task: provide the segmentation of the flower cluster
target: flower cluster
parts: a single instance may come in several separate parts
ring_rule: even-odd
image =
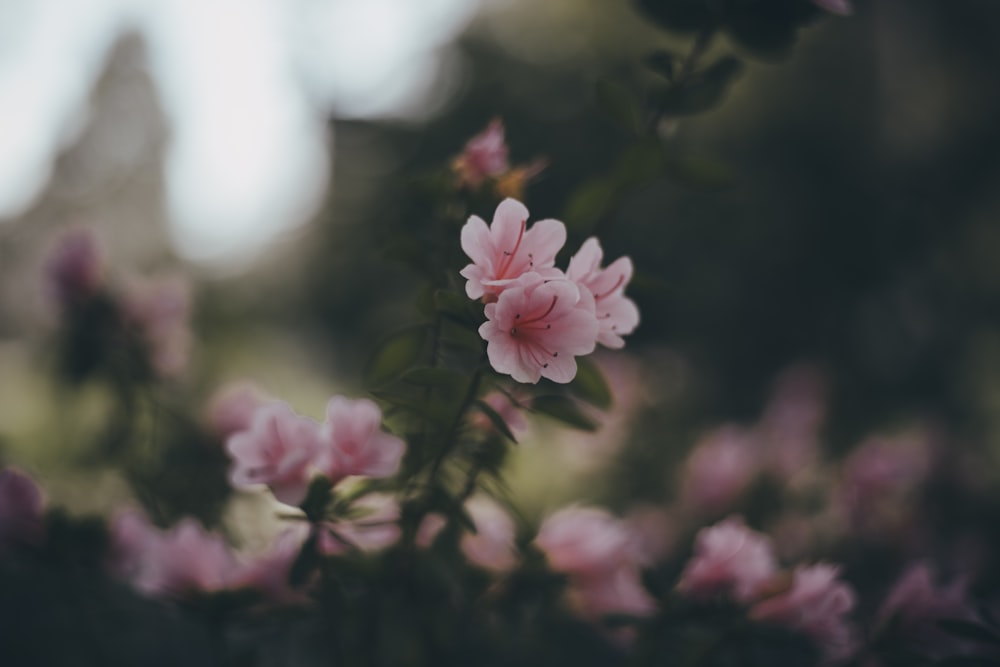
[[[567,383],[575,377],[577,369],[575,357],[590,354],[599,343],[612,349],[624,346],[622,336],[631,333],[640,322],[636,304],[623,293],[633,273],[632,261],[625,256],[602,269],[603,252],[597,239],[589,238],[570,262],[566,273],[555,267],[556,256],[566,242],[566,228],[562,222],[551,219],[538,221],[528,228],[528,209],[521,203],[508,197],[497,208],[490,226],[478,216],[471,216],[461,231],[461,247],[472,262],[462,269],[468,298],[484,300],[487,321],[479,329],[480,336],[488,342],[487,355],[493,368],[519,382],[536,383],[543,377],[559,383]]]
[[[367,399],[351,400],[337,395],[328,402],[325,422],[321,423],[294,412],[290,406],[280,401],[272,401],[255,408],[247,428],[231,433],[225,445],[234,462],[230,479],[237,488],[253,487],[260,484],[267,485],[278,500],[289,505],[298,505],[303,501],[312,478],[318,473],[326,476],[334,484],[350,476],[381,478],[395,475],[407,446],[402,439],[381,430],[382,412],[373,401]]]

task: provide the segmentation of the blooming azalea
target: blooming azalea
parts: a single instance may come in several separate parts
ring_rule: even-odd
[[[266,404],[269,399],[256,385],[248,382],[237,382],[223,387],[213,395],[209,402],[206,417],[207,425],[213,433],[222,438],[226,438],[231,435],[249,428],[256,410]]]
[[[562,272],[554,267],[556,255],[565,243],[567,230],[562,222],[551,219],[538,221],[527,230],[528,209],[520,202],[507,197],[497,208],[490,227],[479,216],[472,215],[461,230],[461,245],[463,250],[473,261],[459,272],[467,279],[466,292],[470,299],[484,298],[488,301],[495,301],[497,296],[526,272],[535,272],[546,278],[562,277]]]
[[[624,346],[624,341],[621,336],[632,333],[639,322],[639,312],[634,302],[623,294],[625,287],[631,279],[633,272],[633,266],[630,257],[621,257],[603,269],[599,266],[603,258],[603,251],[597,239],[592,237],[584,242],[580,249],[570,260],[566,275],[570,279],[589,290],[594,297],[596,314],[600,327],[597,341],[607,347],[617,349]]]
[[[337,395],[329,401],[327,408],[327,419],[323,426],[323,445],[317,460],[317,467],[335,482],[349,476],[362,476],[380,478],[392,476],[398,469],[406,447],[404,440],[381,430],[382,414],[377,404],[367,399],[351,400]]]
[[[720,594],[731,595],[737,602],[748,603],[758,596],[761,591],[777,572],[777,564],[769,538],[748,528],[739,517],[731,517],[715,525],[700,530],[696,537],[693,556],[684,569],[677,587],[678,591],[692,599],[706,600]]]
[[[684,507],[700,515],[718,516],[731,509],[755,479],[759,470],[760,449],[753,433],[735,426],[724,426],[715,429],[704,435],[690,452],[680,471],[680,499]]]
[[[503,572],[512,569],[517,561],[517,557],[515,544],[516,526],[509,513],[496,501],[484,495],[477,495],[469,498],[464,505],[475,526],[476,532],[463,534],[460,543],[460,548],[469,561],[483,568],[497,572]]]
[[[286,504],[297,505],[303,501],[309,485],[313,462],[320,450],[321,436],[319,423],[297,414],[286,403],[275,401],[257,410],[254,414],[249,428],[234,434],[227,441],[226,448],[234,461],[230,477],[234,486],[241,488],[265,484],[271,489],[277,499]]]
[[[480,336],[488,342],[487,354],[492,367],[498,372],[511,375],[517,382],[536,383],[542,376],[562,384],[575,378],[577,370],[576,357],[594,352],[598,332],[598,323],[593,311],[593,297],[569,280],[546,280],[538,273],[530,272],[522,276],[502,293],[498,301],[485,306],[487,321],[479,329]]]
[[[467,142],[461,154],[453,160],[452,167],[457,176],[460,185],[477,188],[488,178],[497,178],[509,170],[508,148],[505,142],[503,122],[498,118],[491,121],[485,129]]]

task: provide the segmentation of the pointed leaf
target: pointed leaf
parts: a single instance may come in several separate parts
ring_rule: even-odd
[[[517,440],[501,415],[488,404],[481,400],[476,400],[473,405],[485,415],[490,420],[494,427],[506,437],[516,444]]]
[[[397,378],[407,370],[419,362],[424,352],[427,335],[426,327],[421,325],[403,330],[393,335],[381,343],[368,363],[364,372],[365,382],[368,387],[376,387],[384,385]]]
[[[613,394],[599,367],[589,357],[582,357],[577,359],[578,372],[575,378],[567,387],[579,398],[602,409],[609,409],[613,403]]]

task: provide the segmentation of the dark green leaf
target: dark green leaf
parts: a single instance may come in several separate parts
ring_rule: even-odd
[[[317,548],[318,532],[313,530],[303,545],[302,548],[290,567],[288,580],[290,585],[294,588],[298,588],[304,585],[307,581],[310,574],[315,570],[319,563],[320,559]]]
[[[715,24],[717,17],[705,0],[635,0],[638,7],[651,19],[662,27],[667,29],[688,32],[707,29]]]
[[[610,118],[623,129],[630,133],[634,133],[639,126],[643,114],[636,95],[634,92],[619,82],[608,79],[600,79],[596,85],[596,97],[598,106],[605,111]]]
[[[647,56],[644,60],[645,65],[651,70],[663,76],[672,82],[682,58],[676,54],[665,50],[657,50]]]
[[[599,425],[592,419],[584,414],[573,399],[560,395],[537,396],[532,402],[532,409],[536,412],[546,415],[573,427],[587,431],[596,431]]]
[[[577,359],[578,372],[575,378],[567,387],[578,397],[602,409],[609,409],[613,403],[613,395],[600,369],[590,358],[583,357]]]
[[[662,90],[656,97],[658,112],[668,116],[678,116],[691,115],[703,112],[715,106],[721,101],[732,82],[742,70],[742,62],[731,56],[725,56],[680,85],[670,86]]]
[[[498,413],[490,406],[482,400],[476,400],[473,405],[479,410],[490,420],[494,427],[513,442],[517,443],[516,439],[506,423],[502,416]]]
[[[406,329],[391,336],[380,345],[368,363],[364,372],[365,382],[368,387],[379,387],[397,378],[407,370],[419,362],[424,353],[427,331],[423,325]]]
[[[407,371],[402,375],[401,380],[407,383],[423,387],[446,389],[456,392],[464,387],[468,378],[463,374],[451,369],[440,367],[418,367]]]

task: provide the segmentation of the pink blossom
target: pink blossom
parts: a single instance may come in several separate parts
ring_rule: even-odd
[[[9,545],[37,543],[41,538],[43,530],[42,517],[45,502],[42,491],[32,479],[20,471],[8,467],[0,469],[0,550]]]
[[[731,517],[715,525],[701,530],[696,537],[693,556],[684,569],[677,587],[679,592],[694,599],[705,600],[718,595],[731,595],[737,602],[750,603],[777,572],[777,564],[769,538],[746,527],[741,518]]]
[[[54,240],[46,258],[44,269],[50,293],[57,302],[63,306],[78,302],[95,294],[103,287],[105,267],[103,252],[92,231],[86,228],[64,229]]]
[[[613,614],[636,616],[648,616],[656,612],[656,603],[642,585],[640,569],[635,563],[629,563],[608,570],[600,576],[580,577],[573,578],[568,595],[572,605],[585,618],[598,619],[603,616]]]
[[[827,11],[836,14],[846,16],[853,13],[853,7],[850,0],[813,0],[814,4]]]
[[[552,219],[540,220],[527,230],[528,209],[520,202],[507,197],[497,206],[491,226],[487,226],[484,220],[475,215],[471,216],[461,230],[461,247],[472,262],[459,272],[467,279],[466,292],[470,299],[478,299],[485,296],[487,301],[495,300],[509,285],[525,273],[534,272],[545,278],[560,278],[563,273],[554,267],[556,255],[565,243],[567,230],[562,222]]]
[[[755,620],[778,624],[803,633],[813,639],[822,649],[827,662],[838,662],[849,658],[856,649],[856,639],[846,617],[855,605],[855,594],[848,585],[836,579],[840,569],[827,563],[796,568],[792,585],[788,591],[760,601],[751,608],[750,615]]]
[[[600,575],[609,569],[616,569],[618,565],[631,559],[632,536],[625,524],[602,509],[572,505],[554,513],[544,520],[534,541],[535,545],[544,553],[551,568],[558,572],[585,576]]]
[[[598,342],[607,347],[617,349],[624,346],[624,341],[621,336],[632,333],[639,322],[639,312],[635,303],[624,295],[624,289],[631,279],[633,272],[633,267],[630,257],[621,257],[605,268],[600,267],[603,256],[603,251],[597,239],[592,237],[585,241],[581,248],[570,260],[566,274],[567,278],[588,289],[595,299],[595,310],[599,324]]]
[[[255,411],[267,403],[269,399],[255,384],[247,382],[237,382],[223,387],[213,395],[209,402],[207,413],[207,420],[210,430],[219,437],[225,438],[238,432],[250,428]]]
[[[319,536],[319,549],[324,553],[332,555],[344,553],[351,549],[357,549],[365,552],[385,550],[398,542],[401,535],[401,529],[399,525],[400,509],[398,501],[390,495],[379,493],[370,493],[355,501],[351,508],[358,516],[328,522]]]
[[[236,562],[223,538],[218,534],[206,532],[196,520],[189,518],[182,519],[170,532],[159,532],[139,513],[128,513],[119,516],[112,525],[113,554],[112,567],[118,574],[125,577],[138,589],[147,594],[183,597],[193,593],[218,591],[228,587],[232,576],[236,571]]]
[[[632,549],[638,562],[645,566],[650,566],[662,561],[673,552],[677,542],[680,528],[678,518],[667,508],[650,504],[641,504],[632,507],[623,518],[634,542]]]
[[[123,300],[125,320],[137,333],[146,347],[151,367],[162,377],[174,377],[180,374],[187,365],[191,344],[191,333],[189,327],[191,303],[190,284],[176,275],[155,280],[144,280],[133,283],[127,289]]]
[[[477,188],[488,178],[496,178],[509,170],[507,146],[505,142],[503,122],[498,118],[491,121],[485,129],[467,142],[461,155],[456,158],[452,165],[458,177],[459,184]]]
[[[239,568],[231,582],[231,588],[252,588],[262,593],[271,601],[285,603],[302,602],[308,599],[304,590],[292,588],[289,581],[291,567],[301,551],[308,534],[308,529],[304,523],[281,532],[266,552],[257,556]]]
[[[335,482],[349,476],[363,476],[377,478],[389,477],[396,473],[406,448],[405,441],[381,430],[382,413],[377,404],[367,399],[352,400],[336,395],[328,403],[326,421],[323,426],[323,444],[317,463],[318,468]]]
[[[537,383],[542,376],[562,384],[575,378],[577,365],[574,357],[591,353],[595,348],[598,329],[592,298],[587,290],[580,290],[575,283],[567,280],[545,281],[540,274],[531,272],[524,275],[504,291],[497,302],[485,305],[487,321],[479,329],[480,336],[488,342],[487,354],[492,367],[498,372],[511,375],[518,382]]]
[[[688,456],[681,470],[680,499],[685,508],[689,508],[701,514],[714,515],[730,510],[755,479],[759,469],[759,455],[757,443],[750,431],[733,426],[725,426],[711,431],[699,440]]]
[[[414,542],[416,546],[422,549],[430,548],[447,525],[448,521],[446,517],[440,513],[435,512],[426,514],[418,527]]]
[[[761,445],[766,468],[780,480],[788,480],[815,462],[819,450],[819,431],[825,416],[825,389],[822,378],[815,369],[805,366],[797,366],[787,370],[780,375],[763,415],[756,429]]]
[[[320,450],[321,436],[319,424],[308,418],[297,414],[285,403],[276,401],[258,409],[254,414],[249,428],[230,436],[225,447],[235,462],[230,475],[231,483],[238,488],[252,487],[258,484],[266,484],[278,500],[289,505],[297,505],[303,501],[310,481],[312,463]]]
[[[475,533],[466,533],[461,537],[460,548],[470,562],[483,568],[497,572],[508,571],[516,565],[518,559],[515,544],[516,526],[509,513],[496,501],[486,496],[478,495],[469,498],[464,505],[476,529]]]

